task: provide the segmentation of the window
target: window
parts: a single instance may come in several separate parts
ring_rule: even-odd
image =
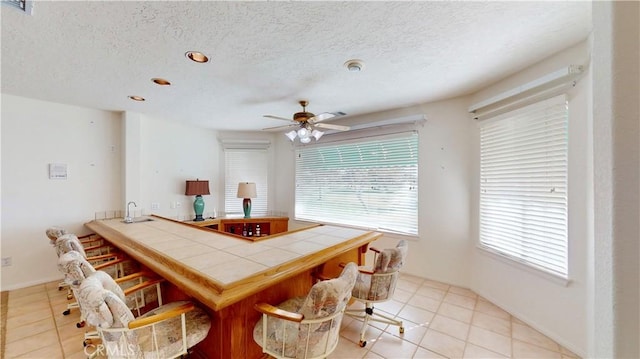
[[[225,162],[225,210],[226,214],[242,214],[242,199],[237,198],[238,182],[252,182],[256,183],[257,198],[251,198],[251,216],[262,216],[267,214],[268,204],[268,151],[265,149],[246,149],[224,148]]]
[[[480,246],[518,261],[564,278],[568,277],[567,218],[567,168],[568,134],[568,107],[564,96],[559,96],[503,115],[495,119],[482,122],[480,128]]]
[[[405,132],[400,134],[363,138],[337,142],[321,142],[316,145],[299,147],[296,151],[296,161],[295,218],[299,219],[325,223],[342,224],[410,235],[417,235],[418,199],[418,135],[414,132]]]

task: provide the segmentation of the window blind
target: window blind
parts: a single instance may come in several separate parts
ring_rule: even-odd
[[[418,135],[414,132],[400,134],[300,147],[296,150],[295,207],[295,215],[296,219],[327,223],[341,224],[411,235],[417,235],[418,197]]]
[[[237,198],[238,182],[256,182],[257,198],[251,198],[252,207],[250,215],[255,216],[266,215],[268,207],[268,151],[264,149],[236,149],[224,148],[225,162],[225,210],[226,214],[242,214],[242,199]]]
[[[567,193],[568,107],[565,96],[560,96],[508,113],[495,120],[481,123],[480,132],[480,245],[516,260],[562,277],[568,277],[567,218]]]

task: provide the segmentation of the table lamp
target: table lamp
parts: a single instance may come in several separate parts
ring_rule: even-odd
[[[202,181],[197,179],[196,181],[190,180],[186,180],[186,186],[185,195],[195,195],[196,197],[193,205],[196,216],[195,221],[203,221],[204,219],[202,215],[204,210],[204,201],[202,195],[210,195],[209,186],[209,180],[204,180]]]
[[[256,187],[256,183],[246,182],[240,182],[238,185],[237,198],[243,198],[243,204],[244,218],[250,218],[251,206],[251,198],[256,198],[257,196]]]

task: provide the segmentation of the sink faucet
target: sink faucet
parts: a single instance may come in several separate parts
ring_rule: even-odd
[[[127,213],[125,219],[124,217],[124,222],[127,223],[131,223],[133,222],[133,218],[130,215],[130,205],[133,204],[135,208],[136,207],[137,207],[136,203],[133,201],[129,201],[127,205]]]

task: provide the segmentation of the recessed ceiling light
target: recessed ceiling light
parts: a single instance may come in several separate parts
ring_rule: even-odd
[[[128,98],[134,101],[138,101],[140,102],[145,101],[145,98],[141,97],[142,96],[130,95],[132,96],[128,96]]]
[[[162,86],[170,86],[171,84],[168,80],[160,78],[152,78],[151,80],[155,83]]]
[[[348,61],[344,63],[345,67],[351,72],[358,72],[363,70],[364,69],[364,65],[362,61],[360,60],[354,59]]]
[[[207,56],[200,52],[194,51],[190,51],[186,53],[185,52],[185,56],[191,60],[195,62],[201,63],[205,63],[209,61],[209,59]]]

